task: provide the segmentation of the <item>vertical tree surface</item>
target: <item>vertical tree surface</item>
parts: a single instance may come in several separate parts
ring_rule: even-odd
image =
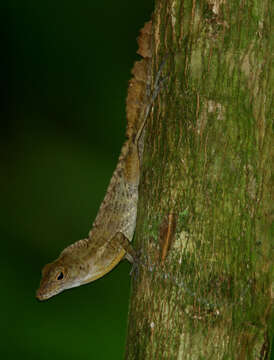
[[[167,79],[155,102],[147,126],[140,192],[135,248],[141,250],[139,275],[133,279],[128,327],[126,359],[270,359],[273,286],[271,294],[273,247],[271,229],[273,218],[273,191],[271,187],[271,168],[273,161],[272,109],[271,80],[271,20],[273,16],[270,0],[255,1],[217,0],[157,0],[152,20],[153,32],[152,46],[153,50],[152,66],[154,79],[164,56],[166,60],[162,74]]]

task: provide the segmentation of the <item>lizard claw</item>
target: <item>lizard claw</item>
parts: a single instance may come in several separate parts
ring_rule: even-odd
[[[140,267],[141,263],[140,258],[141,254],[141,250],[139,250],[135,255],[133,260],[132,267],[130,272],[130,276],[134,277],[132,278],[136,280],[139,275]]]

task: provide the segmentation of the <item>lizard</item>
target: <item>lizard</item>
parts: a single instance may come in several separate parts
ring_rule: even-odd
[[[134,234],[136,223],[138,196],[138,190],[140,175],[140,163],[142,156],[143,146],[140,142],[143,137],[144,129],[152,104],[157,94],[157,88],[151,96],[145,95],[148,82],[148,61],[151,56],[150,48],[151,34],[151,21],[144,26],[138,39],[139,48],[137,52],[145,58],[135,62],[132,72],[134,77],[130,80],[127,101],[127,139],[121,150],[117,166],[113,174],[103,201],[87,238],[80,240],[65,248],[57,259],[43,268],[40,286],[36,293],[37,300],[45,300],[60,293],[64,290],[79,286],[93,281],[100,278],[110,271],[124,258],[132,262],[136,261],[136,253],[130,244]]]

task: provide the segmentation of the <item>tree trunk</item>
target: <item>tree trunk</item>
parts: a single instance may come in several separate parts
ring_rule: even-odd
[[[135,247],[141,250],[141,263],[138,275],[132,281],[126,359],[269,359],[271,344],[270,328],[272,313],[273,284],[271,293],[273,246],[271,242],[271,222],[273,218],[273,196],[271,201],[271,166],[273,158],[271,78],[271,0],[251,1],[227,0],[156,0],[153,22],[153,45],[152,70],[154,79],[164,56],[166,60],[162,74],[167,79],[155,102],[147,125],[140,191]]]

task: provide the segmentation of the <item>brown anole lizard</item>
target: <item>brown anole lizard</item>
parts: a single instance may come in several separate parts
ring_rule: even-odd
[[[36,295],[39,300],[45,300],[59,293],[64,290],[84,284],[95,280],[101,277],[111,270],[117,265],[125,255],[131,262],[133,253],[129,243],[132,239],[134,233],[137,211],[139,172],[138,140],[145,122],[145,119],[135,139],[129,139],[125,144],[122,149],[117,166],[112,177],[105,197],[100,207],[92,228],[87,239],[80,240],[64,249],[61,253],[57,260],[45,266],[42,271],[42,277],[40,285]]]
[[[105,196],[89,234],[87,239],[80,240],[64,249],[56,260],[43,268],[41,283],[36,295],[39,300],[45,300],[67,289],[91,282],[103,276],[110,271],[125,257],[132,262],[135,255],[134,251],[130,244],[134,234],[136,222],[137,211],[139,176],[140,178],[140,158],[142,150],[138,149],[138,144],[141,137],[154,99],[157,93],[157,89],[154,89],[153,95],[146,101],[146,105],[139,106],[137,111],[128,121],[128,130],[127,128],[128,139],[122,148],[118,163],[112,177]],[[141,38],[147,50],[148,47],[148,38],[147,34],[151,28],[151,23],[147,23],[144,28],[146,33]],[[144,67],[141,63],[141,69],[147,68],[146,63]],[[142,77],[142,71],[138,70],[139,76]],[[138,121],[133,118],[138,113]],[[135,86],[134,79],[131,85]],[[136,79],[138,75],[134,74]]]

